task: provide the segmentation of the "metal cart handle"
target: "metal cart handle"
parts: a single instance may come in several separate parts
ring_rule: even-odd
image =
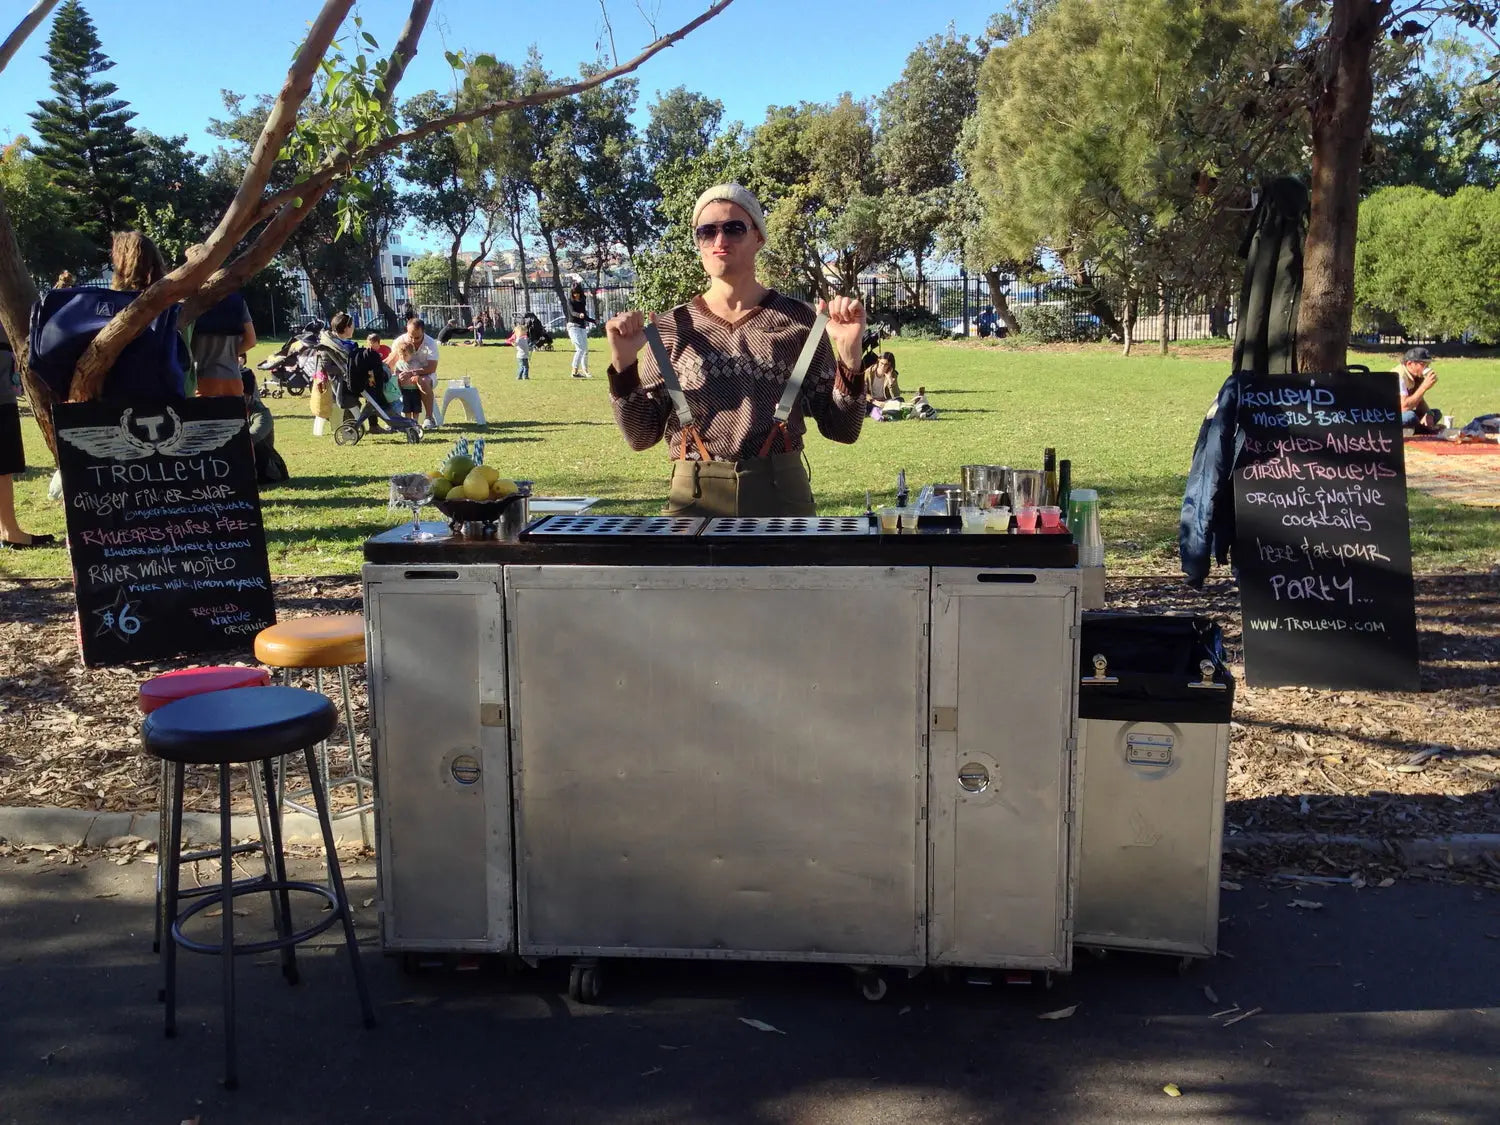
[[[1101,654],[1096,654],[1092,659],[1094,670],[1094,675],[1090,677],[1082,677],[1079,682],[1084,685],[1102,685],[1115,684],[1119,682],[1117,677],[1107,675],[1107,658]]]
[[[1200,682],[1190,682],[1187,686],[1192,689],[1222,691],[1227,690],[1226,685],[1215,681],[1214,677],[1216,666],[1212,660],[1202,660],[1199,665],[1199,670],[1201,678]]]

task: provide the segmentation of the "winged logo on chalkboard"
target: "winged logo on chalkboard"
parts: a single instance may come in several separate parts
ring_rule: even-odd
[[[139,460],[154,455],[191,456],[221,447],[245,427],[245,418],[184,421],[170,406],[163,413],[137,417],[134,408],[125,409],[117,426],[93,426],[59,429],[58,436],[80,450],[100,459],[120,461]]]

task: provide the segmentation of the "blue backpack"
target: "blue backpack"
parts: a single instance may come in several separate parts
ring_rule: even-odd
[[[53,289],[36,302],[31,309],[29,366],[61,402],[67,399],[75,367],[86,349],[109,320],[138,296],[138,292],[89,287]],[[185,376],[192,360],[177,328],[181,306],[175,304],[158,315],[138,337],[128,343],[106,377],[100,397],[110,399],[179,399],[185,397]]]

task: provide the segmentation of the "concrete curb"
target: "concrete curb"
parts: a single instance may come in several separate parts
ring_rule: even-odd
[[[1500,858],[1500,833],[1474,833],[1437,837],[1393,839],[1387,840],[1362,836],[1309,833],[1264,833],[1226,836],[1223,842],[1224,853],[1243,853],[1276,848],[1318,846],[1354,848],[1387,857],[1394,855],[1409,865],[1457,863],[1462,864],[1475,862],[1488,854]]]
[[[48,845],[97,848],[116,838],[138,838],[155,841],[158,835],[157,813],[98,813],[85,810],[58,808],[0,807],[0,837],[13,845]],[[291,844],[321,844],[321,832],[315,816],[288,810],[282,817],[284,840]],[[182,818],[185,841],[193,846],[217,843],[219,833],[218,814],[189,812]],[[335,842],[340,845],[357,845],[363,843],[360,815],[332,821]],[[235,840],[259,838],[259,829],[254,815],[236,815],[231,818],[231,834]]]

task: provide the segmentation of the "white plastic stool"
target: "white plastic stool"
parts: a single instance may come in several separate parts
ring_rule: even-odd
[[[470,380],[466,377],[462,379],[448,381],[438,413],[438,423],[444,424],[449,403],[455,399],[463,405],[470,422],[482,425],[487,424],[478,389],[470,385]]]

